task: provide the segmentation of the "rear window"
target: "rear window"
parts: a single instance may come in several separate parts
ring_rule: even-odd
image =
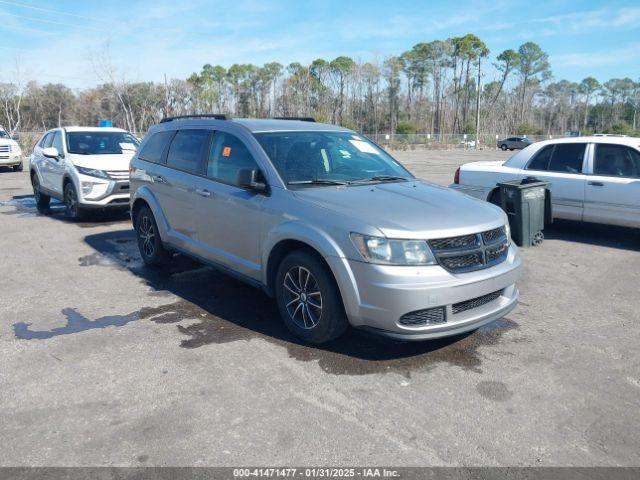
[[[149,140],[145,144],[138,156],[140,159],[154,163],[160,163],[164,152],[169,142],[175,133],[175,131],[164,131],[153,134]]]

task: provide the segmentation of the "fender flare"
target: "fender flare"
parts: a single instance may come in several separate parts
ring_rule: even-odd
[[[136,190],[130,201],[131,208],[132,224],[135,225],[134,208],[137,201],[144,201],[149,206],[154,216],[159,232],[162,241],[167,241],[169,229],[169,225],[160,205],[154,193],[146,186],[142,186]]]

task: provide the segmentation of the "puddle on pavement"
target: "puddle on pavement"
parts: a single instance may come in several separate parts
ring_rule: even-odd
[[[481,373],[483,356],[481,347],[497,344],[505,333],[518,327],[517,323],[507,318],[492,323],[470,334],[423,342],[407,342],[395,341],[352,329],[344,336],[330,344],[319,346],[302,344],[291,335],[281,321],[275,302],[260,291],[183,256],[176,256],[166,269],[156,270],[144,268],[139,258],[134,233],[130,231],[118,231],[88,236],[86,240],[97,252],[79,259],[81,265],[113,266],[131,271],[151,288],[150,296],[175,295],[181,299],[173,303],[154,307],[146,307],[126,315],[101,317],[92,321],[87,319],[71,308],[62,312],[68,320],[65,327],[40,332],[31,330],[28,324],[17,324],[13,326],[17,337],[23,339],[44,339],[99,328],[123,326],[135,320],[151,321],[160,325],[175,326],[181,335],[180,347],[190,349],[259,338],[286,349],[291,358],[304,362],[316,362],[324,372],[339,375],[363,375],[392,372],[409,377],[412,372],[428,370],[442,363]]]
[[[64,217],[65,206],[57,200],[52,199],[50,204],[49,213],[45,215],[41,214],[37,211],[35,200],[33,195],[21,195],[19,196],[13,196],[11,200],[0,201],[0,206],[9,206],[14,207],[14,210],[0,212],[6,215],[16,215],[23,218],[39,216],[49,216],[58,220],[73,224],[82,228],[91,228],[101,226],[106,226],[115,225],[131,221],[127,211],[113,212],[90,211],[86,213],[86,220],[75,222]]]

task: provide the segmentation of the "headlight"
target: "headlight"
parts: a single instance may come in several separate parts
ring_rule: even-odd
[[[108,179],[109,177],[106,172],[98,169],[94,169],[76,166],[76,168],[80,174],[91,176],[95,177]]]
[[[365,261],[372,263],[392,265],[433,265],[437,263],[426,241],[420,240],[410,240],[390,239],[379,237],[368,236],[355,233],[351,233],[350,236],[352,242]]]

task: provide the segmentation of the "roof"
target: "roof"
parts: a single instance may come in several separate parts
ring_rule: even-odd
[[[64,127],[67,132],[105,132],[127,132],[127,131],[119,128],[111,127],[92,127],[74,126]]]
[[[230,118],[226,120],[222,120],[213,118],[176,118],[174,120],[160,124],[177,126],[184,125],[198,125],[207,126],[232,123],[240,125],[248,129],[253,133],[264,132],[289,131],[337,131],[352,132],[348,129],[340,126],[330,124],[298,120],[266,119]]]
[[[541,141],[536,143],[536,145],[541,146],[548,144],[567,143],[597,143],[618,144],[632,146],[638,148],[640,147],[640,138],[636,137],[599,136],[578,136],[574,137],[567,137]]]
[[[254,133],[261,132],[286,131],[344,131],[349,132],[352,130],[336,125],[323,123],[295,120],[261,119],[242,119],[232,119],[231,121],[242,125]]]

